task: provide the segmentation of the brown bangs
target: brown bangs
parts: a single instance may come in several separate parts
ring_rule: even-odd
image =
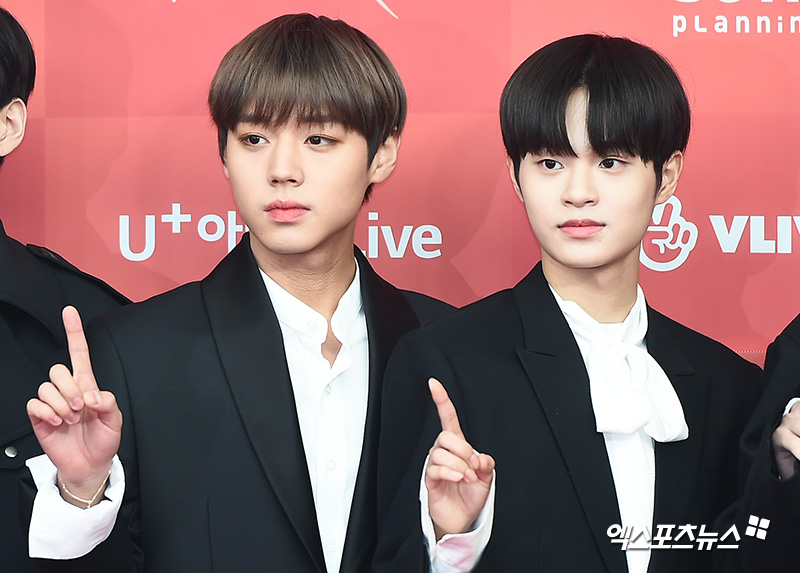
[[[307,124],[334,122],[362,135],[367,139],[371,160],[381,143],[395,131],[402,131],[406,114],[406,100],[404,88],[398,74],[384,53],[368,37],[341,21],[301,14],[280,17],[258,28],[230,50],[221,63],[212,83],[208,101],[212,117],[219,130],[220,153],[224,154],[227,132],[243,121],[272,127],[292,122]]]

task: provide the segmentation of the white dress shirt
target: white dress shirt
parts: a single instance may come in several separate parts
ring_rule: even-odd
[[[603,407],[609,425],[626,427],[626,431],[602,431],[612,474],[622,527],[632,526],[636,535],[645,528],[649,534],[653,529],[655,477],[654,440],[648,432],[658,436],[659,441],[676,441],[688,438],[688,431],[680,401],[666,375],[656,361],[646,353],[645,335],[647,330],[646,302],[641,288],[637,287],[637,298],[632,309],[622,323],[598,323],[573,301],[565,301],[550,287],[575,338],[589,374],[593,406],[599,427],[601,418],[599,408]],[[650,558],[649,543],[630,544],[626,554],[629,573],[646,573]],[[636,349],[624,348],[632,344]]]
[[[332,365],[322,356],[321,347],[328,334],[328,322],[325,317],[290,294],[262,272],[262,276],[280,324],[314,499],[318,523],[327,570],[332,573],[339,570],[362,448],[367,407],[369,360],[367,330],[357,269],[354,280],[341,298],[331,320],[330,327],[342,346]]]

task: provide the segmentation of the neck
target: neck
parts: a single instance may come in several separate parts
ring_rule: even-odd
[[[258,266],[275,282],[294,296],[321,314],[330,322],[341,298],[353,281],[356,268],[352,247],[343,252],[307,255],[309,254],[278,255],[257,257]]]
[[[557,264],[543,255],[542,262],[543,273],[550,286],[565,300],[574,301],[599,323],[618,323],[624,321],[636,301],[639,269],[637,258],[635,265],[621,265],[617,268],[589,269],[579,269],[566,267]]]

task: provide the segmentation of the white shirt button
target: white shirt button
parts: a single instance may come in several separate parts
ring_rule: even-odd
[[[331,460],[329,460],[326,465],[327,465],[328,470],[333,471],[336,469],[336,465],[335,461]]]
[[[332,388],[330,384],[329,384],[325,386],[325,391],[327,394],[331,394],[332,390]]]
[[[18,454],[18,449],[14,446],[7,446],[4,450],[5,455],[9,458],[16,458]]]

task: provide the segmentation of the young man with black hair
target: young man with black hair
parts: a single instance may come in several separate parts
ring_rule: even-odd
[[[424,295],[398,290],[376,274],[353,242],[356,217],[373,185],[384,181],[395,169],[406,112],[406,94],[395,68],[373,40],[342,21],[302,14],[281,16],[258,28],[230,50],[218,68],[209,95],[211,114],[218,129],[221,158],[239,213],[250,231],[206,278],[94,321],[87,329],[92,364],[77,314],[66,310],[63,322],[73,344],[73,372],[57,366],[27,410],[50,461],[43,457],[37,504],[48,498],[61,508],[36,526],[37,556],[74,559],[82,571],[202,572],[207,571],[367,571],[375,545],[375,478],[383,373],[391,351],[402,334],[450,311],[451,307]],[[60,552],[48,531],[61,515]],[[62,535],[86,518],[80,539]],[[117,524],[108,539],[91,524]],[[121,513],[116,514],[123,466],[125,479]],[[55,571],[65,566],[52,560]]]
[[[500,116],[510,175],[541,249],[541,262],[513,288],[502,291],[402,338],[387,368],[378,478],[379,545],[374,569],[407,573],[427,568],[428,555],[439,557],[440,571],[631,571],[708,572],[715,551],[620,549],[608,532],[613,525],[656,534],[658,524],[693,525],[711,530],[720,514],[737,500],[741,483],[739,439],[759,395],[761,370],[720,344],[650,309],[638,284],[640,246],[656,206],[665,203],[677,189],[690,129],[689,104],[676,72],[656,51],[626,39],[586,34],[562,39],[539,49],[514,72],[502,94]],[[439,543],[461,534],[458,550],[441,556]]]
[[[43,247],[22,244],[7,235],[0,220],[0,363],[4,366],[0,386],[0,514],[0,552],[3,570],[24,573],[32,570],[34,562],[27,557],[26,532],[22,526],[19,513],[19,485],[21,477],[26,474],[25,459],[42,453],[22,404],[47,376],[48,369],[55,362],[68,362],[67,342],[61,323],[61,309],[68,304],[75,305],[89,319],[128,301],[101,281],[81,272],[55,253]],[[33,48],[25,31],[9,12],[0,7],[0,163],[23,141],[27,120],[27,103],[34,86],[36,67]],[[26,190],[4,188],[1,192],[22,194]]]

